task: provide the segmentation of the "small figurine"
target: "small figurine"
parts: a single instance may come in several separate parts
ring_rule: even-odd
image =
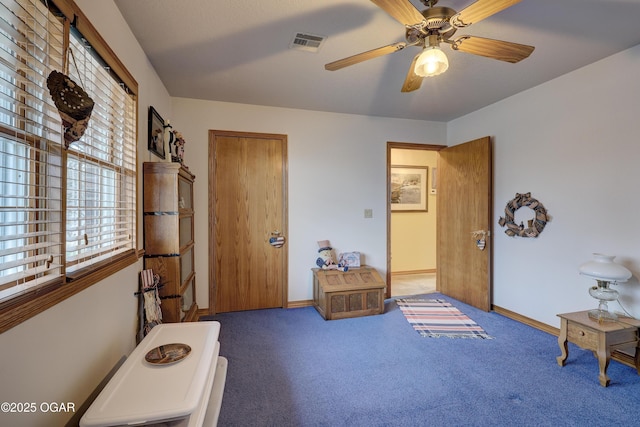
[[[322,241],[318,241],[319,248],[318,251],[319,256],[316,260],[316,265],[320,268],[327,270],[338,270],[345,272],[349,268],[341,264],[336,263],[333,256],[332,251],[333,249],[327,239]]]

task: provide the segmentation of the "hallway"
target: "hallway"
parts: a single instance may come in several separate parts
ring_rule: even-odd
[[[415,274],[400,274],[391,276],[391,297],[407,296],[436,292],[436,273],[417,273]]]

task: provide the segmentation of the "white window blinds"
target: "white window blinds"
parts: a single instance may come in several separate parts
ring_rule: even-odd
[[[47,90],[46,82],[50,69],[63,67],[63,25],[39,0],[6,0],[0,6],[0,301],[62,278],[63,250],[62,226],[63,216],[63,176],[60,118]]]
[[[0,303],[47,285],[57,285],[67,278],[76,278],[126,254],[134,254],[136,245],[136,104],[135,97],[78,32],[72,29],[70,35],[68,21],[41,0],[0,0]],[[47,78],[53,69],[67,74],[87,92],[94,102],[94,108],[86,131],[80,140],[72,143],[68,150],[64,149],[61,120],[47,87]],[[100,37],[91,29],[91,38]],[[116,58],[118,70],[124,69]],[[125,69],[127,81],[132,81]]]
[[[90,95],[95,104],[87,130],[79,141],[72,143],[67,152],[67,191],[66,250],[67,272],[75,272],[135,248],[136,214],[136,154],[135,150],[136,106],[134,99],[105,65],[84,39],[73,31],[70,40],[69,76]]]

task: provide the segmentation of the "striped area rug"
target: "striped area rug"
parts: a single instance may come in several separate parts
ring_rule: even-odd
[[[421,336],[437,338],[443,337],[454,338],[468,338],[493,339],[483,329],[467,316],[454,307],[448,302],[442,299],[422,299],[400,298],[396,301],[406,319]]]

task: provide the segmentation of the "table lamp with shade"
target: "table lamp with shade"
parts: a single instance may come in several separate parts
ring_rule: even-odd
[[[590,318],[599,322],[612,322],[617,320],[618,316],[614,313],[608,310],[608,302],[617,300],[619,295],[617,291],[611,288],[609,284],[616,284],[620,282],[626,282],[633,274],[625,267],[613,261],[615,256],[606,255],[598,253],[593,253],[594,258],[579,267],[579,273],[596,280],[597,284],[589,289],[589,294],[600,302],[597,309],[590,310],[588,314]]]

